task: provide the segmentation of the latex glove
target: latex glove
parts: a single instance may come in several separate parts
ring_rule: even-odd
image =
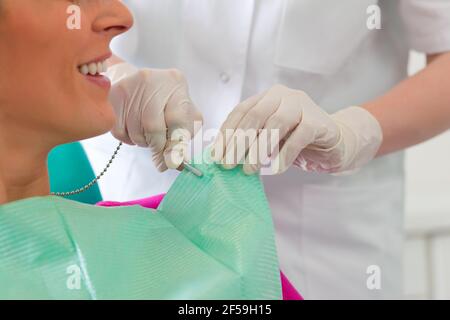
[[[222,126],[221,133],[216,140],[213,147],[213,159],[222,163],[225,169],[232,169],[238,164],[244,164],[243,168],[245,173],[252,174],[259,171],[265,159],[271,160],[271,169],[274,174],[285,172],[293,163],[307,171],[338,173],[357,169],[373,159],[382,141],[382,132],[378,121],[365,109],[358,107],[349,107],[330,116],[323,110],[304,92],[290,89],[281,85],[277,85],[261,95],[252,97],[238,105],[230,114]],[[248,144],[238,147],[238,141],[242,141],[243,133],[250,140]],[[270,134],[266,135],[261,129],[267,129]],[[256,134],[251,135],[252,129],[258,130]],[[262,139],[265,135],[265,141],[273,141],[269,144]]]
[[[112,133],[115,138],[125,143],[142,147],[148,147],[152,150],[154,163],[159,171],[178,168],[184,160],[188,160],[188,144],[202,124],[202,116],[190,100],[187,82],[181,73],[177,70],[138,69],[128,63],[120,63],[109,68],[107,74],[112,82],[110,101],[116,113],[117,121]]]

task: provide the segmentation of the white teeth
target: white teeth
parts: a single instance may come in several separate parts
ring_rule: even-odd
[[[106,61],[105,60],[102,64],[102,72],[105,73],[108,71],[108,66]]]
[[[103,62],[93,62],[88,64],[84,64],[79,67],[79,70],[81,74],[86,75],[99,75],[99,74],[107,72],[108,67],[106,61],[101,61]]]
[[[103,66],[102,62],[98,62],[97,65],[97,71],[98,73],[102,73],[103,71]]]
[[[95,75],[97,72],[97,64],[95,63],[90,63],[88,66],[89,70],[89,74],[91,75]]]
[[[83,75],[87,75],[89,73],[89,69],[87,65],[83,65],[80,67],[80,71]]]

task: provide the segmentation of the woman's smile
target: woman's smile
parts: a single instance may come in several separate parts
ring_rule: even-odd
[[[112,54],[109,53],[107,54],[80,65],[78,67],[79,72],[83,75],[85,79],[107,90],[111,89],[111,84],[110,80],[105,76],[101,74],[106,72],[108,68],[106,60],[110,58]]]
[[[51,149],[56,145],[89,138],[110,131],[116,121],[114,111],[109,101],[110,81],[103,73],[108,69],[105,61],[111,58],[110,42],[115,37],[127,31],[133,24],[133,17],[120,0],[100,0],[78,1],[80,16],[80,29],[71,29],[66,26],[70,15],[66,12],[73,1],[66,0],[0,0],[1,5],[0,24],[0,70],[9,77],[0,79],[0,117],[8,117],[10,125],[21,123],[20,132],[29,131],[40,132],[39,142],[45,145],[46,149]],[[45,23],[40,19],[46,15]],[[2,123],[0,128],[4,128],[6,124]]]

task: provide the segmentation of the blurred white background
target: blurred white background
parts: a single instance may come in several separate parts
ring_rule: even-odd
[[[404,291],[406,299],[450,299],[450,150],[450,130],[427,142],[409,149],[406,153],[406,214],[405,225],[407,237],[405,244],[404,265]],[[412,51],[410,62],[410,74],[413,74],[425,66],[425,57]]]

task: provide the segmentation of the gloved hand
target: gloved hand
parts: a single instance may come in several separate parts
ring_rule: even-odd
[[[126,63],[119,63],[109,68],[107,74],[113,83],[110,94],[110,101],[116,113],[117,121],[112,133],[118,140],[131,145],[137,145],[143,147],[150,147],[153,153],[153,160],[158,170],[162,172],[169,168],[174,169],[179,167],[183,161],[188,158],[187,145],[201,125],[202,116],[190,100],[187,83],[182,74],[177,70],[138,69]]]
[[[281,85],[277,85],[261,95],[252,97],[238,105],[230,114],[222,126],[221,133],[217,138],[213,146],[213,159],[223,164],[224,168],[229,169],[233,168],[238,164],[244,164],[243,168],[245,173],[252,174],[259,171],[265,159],[270,159],[273,173],[282,173],[294,164],[307,171],[337,173],[358,169],[375,157],[382,140],[382,130],[377,120],[365,109],[358,107],[350,107],[330,115],[323,110],[304,92],[290,89]],[[242,146],[242,134],[250,140],[249,144]],[[260,129],[267,129],[266,133]]]

